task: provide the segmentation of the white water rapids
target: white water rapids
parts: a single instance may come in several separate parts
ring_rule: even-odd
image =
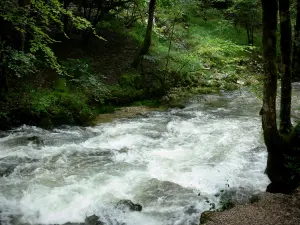
[[[212,203],[219,204],[219,195],[221,190],[237,190],[246,193],[254,193],[264,191],[269,181],[264,172],[267,154],[263,142],[261,131],[261,122],[258,112],[262,104],[248,92],[237,92],[221,95],[203,95],[189,101],[183,110],[175,109],[164,112],[153,112],[135,119],[120,119],[110,123],[100,124],[95,127],[65,127],[49,131],[34,127],[23,126],[11,131],[0,133],[0,168],[9,169],[13,172],[0,178],[0,219],[4,223],[18,224],[22,223],[37,224],[62,224],[68,222],[83,222],[86,216],[97,214],[105,224],[148,225],[187,225],[198,224],[201,212],[210,208]],[[120,199],[128,199],[143,206],[143,212],[124,212],[114,207]],[[30,141],[33,136],[39,137],[43,144]]]

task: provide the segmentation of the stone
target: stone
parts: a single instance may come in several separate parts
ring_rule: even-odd
[[[200,225],[206,223],[206,222],[211,220],[211,219],[215,213],[216,212],[210,211],[205,211],[201,214],[200,221]]]
[[[138,212],[142,211],[142,205],[133,203],[131,200],[121,200],[117,203],[116,208],[123,210],[136,211],[140,211]]]
[[[37,136],[33,136],[26,139],[29,141],[32,141],[34,144],[39,145],[44,145],[44,141],[42,140],[40,140],[42,139]]]
[[[91,215],[93,216],[86,217],[84,225],[105,225],[101,220],[100,222],[100,217],[99,217],[95,215]]]

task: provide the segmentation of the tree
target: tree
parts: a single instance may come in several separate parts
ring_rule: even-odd
[[[230,9],[228,9],[230,16],[233,21],[235,25],[239,25],[245,29],[247,33],[248,43],[248,44],[253,46],[254,44],[254,31],[261,27],[261,20],[260,22],[261,14],[261,8],[259,5],[259,1],[257,0],[236,0],[233,5]]]
[[[289,112],[291,94],[290,90],[291,80],[289,79],[290,71],[288,68],[290,64],[291,51],[289,42],[291,42],[289,10],[289,0],[280,0],[279,8],[281,19],[281,43],[282,59],[284,68],[284,72],[281,84],[283,89],[282,94],[280,123],[281,121],[282,127],[288,129],[282,129],[278,132],[276,118],[277,72],[276,62],[277,44],[277,28],[278,0],[262,0],[263,18],[263,38],[264,60],[264,79],[263,102],[263,106],[261,111],[262,119],[262,124],[265,143],[268,151],[268,156],[266,172],[271,182],[267,188],[267,191],[272,192],[277,192],[290,193],[299,183],[300,179],[299,174],[295,174],[293,169],[289,165],[291,157],[299,157],[299,153],[295,151],[300,145],[294,141],[299,135],[298,130],[295,134],[296,129],[292,132],[290,132],[289,115],[282,115]]]
[[[81,15],[83,17],[89,21],[90,21],[93,26],[95,26],[108,14],[110,14],[117,13],[125,8],[126,8],[129,3],[133,3],[137,0],[73,0],[73,2],[77,5],[79,9],[78,11]]]
[[[293,50],[292,71],[293,79],[295,80],[299,80],[300,78],[300,64],[298,60],[296,59],[300,58],[300,0],[297,0],[296,3],[296,22],[294,30]]]
[[[292,33],[290,13],[290,0],[279,0],[280,25],[280,29],[281,37],[280,42],[281,46],[282,66],[283,73],[281,79],[281,93],[280,128],[280,132],[286,134],[290,132],[292,127],[291,118],[291,89],[292,91],[291,82],[291,64],[292,42]]]
[[[32,1],[28,0],[21,0],[17,1],[13,0],[1,0],[0,9],[0,23],[1,27],[0,32],[0,79],[1,83],[0,87],[2,91],[7,91],[9,87],[8,75],[12,76],[14,75],[21,76],[34,73],[37,64],[53,69],[59,74],[64,74],[64,70],[58,62],[56,57],[51,47],[52,44],[58,42],[52,37],[57,30],[63,33],[64,25],[61,19],[68,17],[75,27],[81,30],[89,29],[94,31],[92,25],[86,20],[80,17],[74,16],[71,11],[66,10],[60,2],[59,0],[50,0],[46,1],[42,0],[36,0]]]
[[[149,4],[148,21],[145,38],[143,44],[143,45],[138,55],[133,62],[132,65],[133,68],[137,68],[138,67],[143,56],[147,54],[151,45],[152,28],[153,26],[154,14],[155,10],[156,0],[150,0]]]

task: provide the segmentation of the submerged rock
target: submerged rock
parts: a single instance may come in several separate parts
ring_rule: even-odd
[[[105,225],[105,222],[104,224],[101,220],[100,222],[100,217],[95,215],[94,213],[94,215],[86,217],[86,218],[84,222],[85,223],[73,223],[69,222],[62,225]]]
[[[39,137],[37,136],[33,136],[28,138],[27,139],[27,140],[32,142],[37,145],[44,145],[44,141]]]
[[[22,157],[9,156],[1,159],[0,160],[0,177],[4,177],[8,176],[12,173],[13,173],[15,169],[19,166],[27,163],[31,163],[39,161],[37,159],[33,159],[26,157],[20,158]]]
[[[138,212],[142,211],[142,205],[133,203],[131,200],[121,200],[117,203],[116,208],[123,210],[136,211],[140,211]]]
[[[198,210],[195,206],[191,205],[193,206],[189,206],[185,209],[185,213],[189,215],[191,215],[199,212],[198,211]]]
[[[16,165],[9,165],[5,166],[0,164],[0,177],[5,177],[9,176],[12,172],[13,174],[13,172],[16,167]]]

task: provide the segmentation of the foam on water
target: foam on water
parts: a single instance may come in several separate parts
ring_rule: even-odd
[[[211,95],[201,96],[201,101],[193,98],[185,109],[165,112],[154,112],[143,118],[125,119],[89,128],[75,127],[65,127],[51,131],[46,131],[35,127],[23,126],[8,133],[0,139],[0,167],[14,165],[10,175],[0,178],[0,208],[2,220],[12,215],[18,218],[21,223],[40,224],[60,224],[68,222],[82,222],[86,216],[94,214],[99,215],[103,221],[109,224],[146,225],[188,225],[198,222],[200,213],[212,206],[205,200],[218,204],[220,198],[213,196],[223,189],[242,188],[250,193],[263,191],[268,183],[268,179],[263,173],[266,162],[266,154],[261,136],[260,119],[257,113],[261,104],[246,92],[222,96]],[[143,212],[124,212],[114,207],[119,199],[129,199],[143,205]],[[44,141],[41,145],[27,139],[35,135]]]

